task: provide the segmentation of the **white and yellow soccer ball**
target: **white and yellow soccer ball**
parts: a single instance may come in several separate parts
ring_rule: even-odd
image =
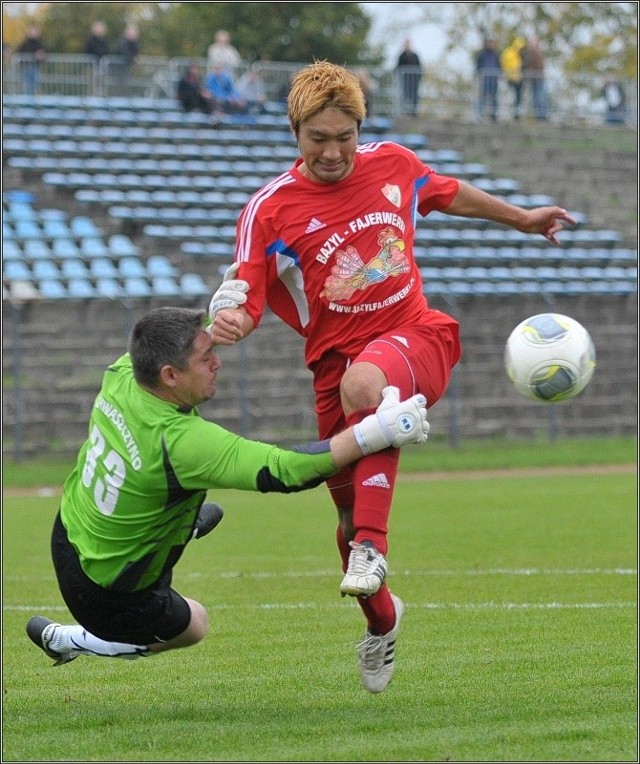
[[[516,326],[507,339],[504,354],[504,363],[508,377],[518,392],[529,399],[546,403],[555,403],[569,400],[581,393],[591,380],[596,366],[596,353],[591,337],[583,325],[571,317],[556,313],[543,313],[529,317]]]

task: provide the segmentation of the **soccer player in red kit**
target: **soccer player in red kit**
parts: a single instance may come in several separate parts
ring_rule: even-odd
[[[423,393],[430,408],[442,396],[461,353],[458,324],[451,316],[429,307],[413,253],[416,213],[424,216],[433,210],[466,217],[484,218],[530,233],[539,233],[555,244],[563,222],[576,223],[565,210],[554,206],[526,209],[509,204],[462,181],[437,174],[411,151],[393,142],[357,143],[365,113],[364,98],[356,77],[345,68],[325,61],[306,66],[294,76],[288,98],[288,117],[301,154],[291,169],[268,183],[247,202],[238,221],[235,261],[210,303],[213,342],[227,346],[250,334],[259,325],[265,305],[305,338],[305,363],[313,374],[319,437],[326,438],[370,414],[379,404],[384,386],[397,385],[402,397]],[[368,624],[359,651],[359,669],[364,686],[371,692],[383,691],[393,675],[395,643],[405,605],[386,585],[388,520],[398,468],[400,450],[391,448],[365,457],[326,482],[338,511],[337,543],[343,566],[342,594],[356,597]]]

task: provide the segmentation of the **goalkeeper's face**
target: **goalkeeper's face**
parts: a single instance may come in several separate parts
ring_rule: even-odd
[[[210,399],[215,395],[217,374],[221,366],[221,360],[214,351],[210,335],[207,331],[201,330],[196,336],[186,369],[173,368],[173,376],[171,380],[172,392],[172,399],[181,406],[193,407]]]

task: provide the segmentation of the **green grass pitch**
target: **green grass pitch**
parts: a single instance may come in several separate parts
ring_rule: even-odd
[[[339,597],[340,568],[334,542],[335,517],[325,487],[292,496],[266,496],[230,491],[210,496],[225,506],[225,519],[214,533],[188,547],[173,580],[179,591],[202,601],[209,611],[210,633],[197,647],[133,662],[85,657],[58,668],[29,642],[23,627],[36,612],[63,622],[70,619],[57,590],[48,550],[50,528],[57,505],[56,496],[4,496],[3,518],[3,761],[637,761],[637,574],[636,475],[624,474],[419,478],[414,475],[399,480],[390,525],[389,584],[407,606],[397,646],[395,678],[384,693],[372,696],[360,686],[355,648],[365,625],[355,601]]]

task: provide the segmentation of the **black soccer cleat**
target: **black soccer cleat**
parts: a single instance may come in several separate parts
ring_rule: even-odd
[[[27,634],[33,643],[45,652],[46,655],[54,660],[54,666],[62,665],[71,661],[80,655],[72,652],[60,653],[52,650],[49,646],[51,640],[56,629],[61,625],[49,619],[42,616],[34,616],[28,622],[26,628]]]
[[[219,524],[223,517],[223,509],[216,503],[202,503],[196,519],[192,539],[201,538],[211,532]]]

